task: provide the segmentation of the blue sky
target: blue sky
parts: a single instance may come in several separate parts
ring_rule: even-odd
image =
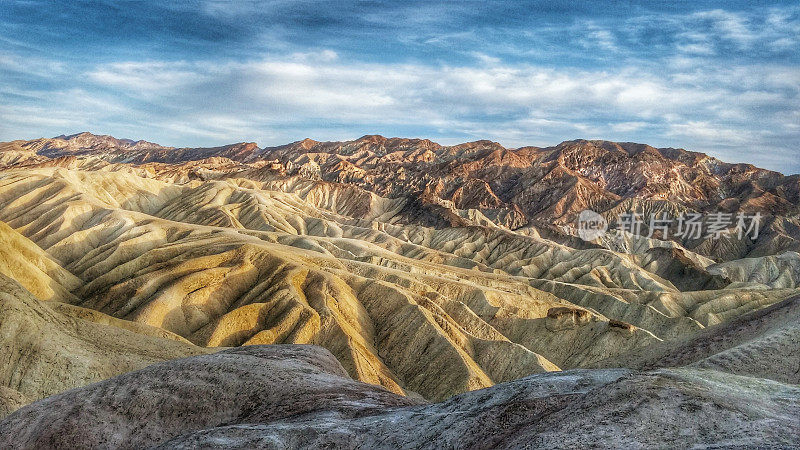
[[[702,151],[731,162],[747,162],[786,173],[800,173],[800,10],[798,2],[736,1],[586,1],[479,2],[217,1],[1,1],[0,11],[0,140],[42,137],[88,131],[179,146],[207,146],[250,140],[262,146],[282,144],[308,137],[319,140],[349,140],[365,134],[427,138],[446,144],[489,138],[507,146],[548,145],[575,138],[630,141]]]

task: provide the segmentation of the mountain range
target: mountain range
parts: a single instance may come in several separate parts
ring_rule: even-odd
[[[797,216],[800,212],[800,175],[787,176],[747,164],[730,164],[701,153],[671,148],[655,148],[641,144],[578,140],[547,148],[527,147],[509,150],[492,141],[479,141],[446,147],[427,140],[367,136],[348,142],[319,142],[308,139],[277,147],[260,148],[254,143],[242,143],[210,148],[171,148],[152,143],[82,133],[68,136],[6,143],[0,153],[0,165],[7,167],[61,166],[77,169],[134,165],[151,171],[155,177],[176,181],[242,178],[269,183],[299,174],[306,179],[328,182],[334,187],[357,187],[360,194],[402,201],[402,208],[384,222],[444,228],[450,226],[489,225],[520,232],[531,230],[574,245],[562,228],[575,222],[578,212],[588,208],[604,215],[612,224],[624,212],[639,212],[646,216],[698,212],[759,212],[765,215],[759,240],[742,242],[738,239],[670,238],[684,247],[718,261],[775,254],[778,249],[800,251]]]
[[[800,280],[800,177],[718,160],[702,153],[630,143],[576,140],[549,147],[506,148],[486,140],[445,147],[428,140],[366,136],[349,142],[300,141],[267,149],[250,142],[205,148],[174,148],[146,142],[84,133],[0,144],[0,333],[3,344],[0,402],[0,442],[17,442],[19,448],[43,446],[192,447],[224,442],[236,447],[329,445],[383,447],[481,447],[485,441],[504,446],[677,445],[728,443],[790,445],[800,429],[796,319]],[[731,226],[722,236],[678,237],[675,229],[633,234],[619,231],[620,217],[631,212],[652,216],[760,214],[759,235],[739,238]],[[586,242],[576,231],[583,210],[597,211],[611,226],[608,232]],[[151,413],[164,423],[148,426]]]

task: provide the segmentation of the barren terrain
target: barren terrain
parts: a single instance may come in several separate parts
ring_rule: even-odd
[[[727,164],[700,153],[605,141],[568,141],[554,147],[507,149],[487,140],[447,147],[429,141],[368,136],[349,142],[302,141],[263,150],[250,142],[214,148],[175,148],[86,134],[0,144],[0,337],[3,341],[0,414],[20,409],[0,423],[0,440],[24,448],[47,446],[192,447],[222,443],[236,447],[334,445],[345,447],[441,447],[620,445],[724,445],[795,444],[800,428],[798,305],[800,282],[800,179],[742,164]],[[758,238],[690,239],[637,236],[612,231],[589,243],[573,235],[578,212],[592,208],[613,223],[621,213],[758,212],[764,217]]]

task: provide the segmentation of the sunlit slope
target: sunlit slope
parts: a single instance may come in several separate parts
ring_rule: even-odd
[[[713,369],[738,374],[797,384],[800,380],[800,355],[797,351],[800,346],[800,296],[791,298],[673,341],[663,342],[593,364],[597,367],[628,367],[636,369],[650,369],[664,367],[689,366]]]
[[[79,281],[71,287],[72,303],[117,317],[162,328],[206,347],[278,343],[316,343],[329,349],[353,378],[382,385],[397,393],[416,392],[432,400],[535,373],[587,365],[665,339],[671,339],[781,300],[797,290],[783,289],[679,291],[671,281],[644,268],[641,258],[605,249],[575,249],[546,239],[492,227],[472,226],[439,229],[393,223],[402,204],[356,188],[325,182],[285,185],[242,179],[172,183],[123,171],[80,171],[54,167],[0,172],[0,219],[41,247]]]
[[[25,404],[75,387],[79,387],[164,360],[209,353],[208,349],[200,348],[177,338],[168,338],[164,331],[141,324],[126,325],[117,319],[108,317],[104,321],[99,312],[82,312],[80,307],[40,301],[13,279],[0,273],[0,358],[3,362],[0,367],[0,412],[8,413]],[[80,318],[94,315],[94,321]]]
[[[82,283],[79,279],[61,267],[59,262],[54,259],[34,243],[11,228],[6,224],[0,221],[0,273],[17,281],[40,300],[52,300],[66,302],[75,302],[75,297],[69,292],[80,287]]]

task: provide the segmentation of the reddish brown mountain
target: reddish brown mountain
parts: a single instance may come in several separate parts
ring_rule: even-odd
[[[566,239],[560,227],[574,223],[578,212],[588,208],[602,213],[613,223],[619,214],[631,211],[677,215],[682,212],[759,212],[764,215],[762,238],[754,242],[722,243],[705,239],[680,242],[688,248],[720,260],[771,254],[778,248],[799,250],[800,175],[787,176],[747,164],[728,164],[702,153],[670,148],[656,148],[641,144],[583,140],[567,141],[553,147],[508,149],[497,143],[485,140],[444,147],[429,140],[393,138],[371,135],[345,142],[319,142],[308,139],[281,146],[259,149],[255,143],[242,143],[210,148],[173,148],[145,142],[81,133],[75,135],[2,144],[0,162],[8,166],[35,164],[82,165],[88,159],[110,164],[157,165],[156,172],[203,178],[237,177],[270,180],[294,176],[343,185],[352,185],[383,197],[409,199],[399,221],[437,227],[472,224],[475,210],[495,225],[515,230],[531,226],[553,238]]]

